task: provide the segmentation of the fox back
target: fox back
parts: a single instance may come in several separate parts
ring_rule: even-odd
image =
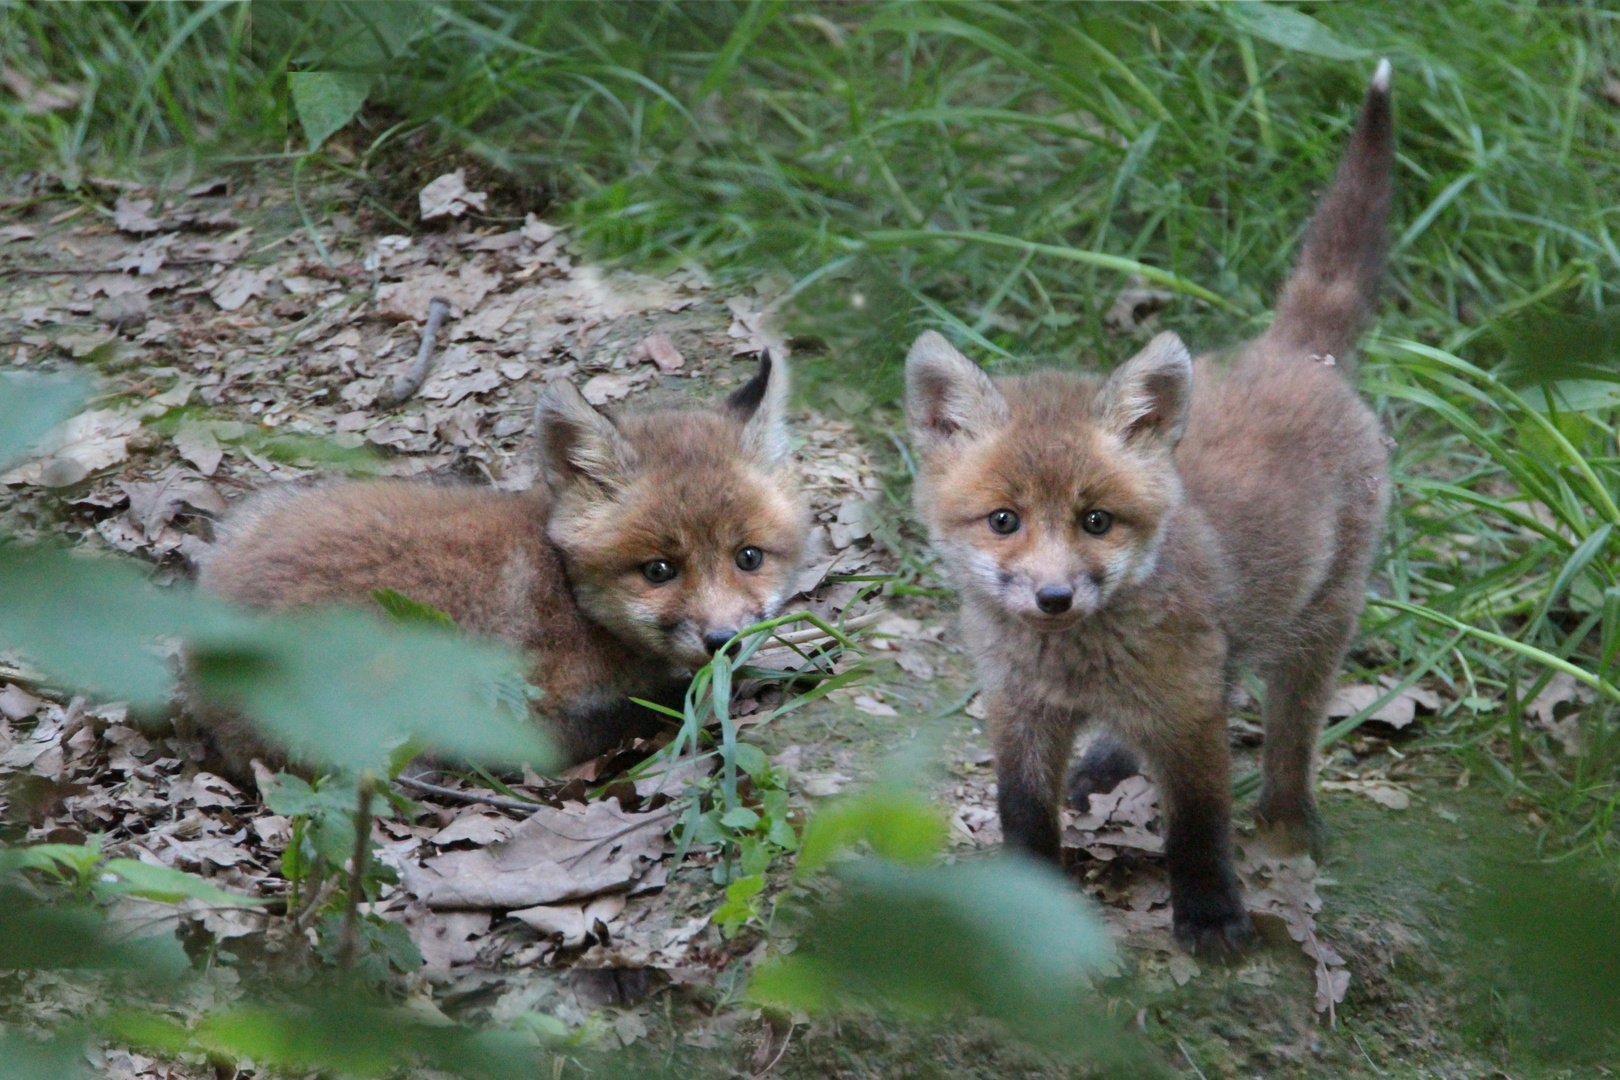
[[[656,725],[656,714],[626,700],[632,696],[674,704],[691,673],[742,627],[775,613],[788,596],[809,526],[793,478],[785,420],[786,372],[767,355],[757,376],[716,409],[668,409],[611,418],[589,406],[570,383],[555,382],[542,394],[535,413],[544,482],[521,494],[403,482],[350,483],[259,495],[231,515],[199,581],[207,591],[253,606],[283,609],[330,603],[367,604],[374,590],[389,588],[444,611],[470,632],[507,639],[529,651],[532,681],[546,693],[540,704],[571,757],[583,759]]]

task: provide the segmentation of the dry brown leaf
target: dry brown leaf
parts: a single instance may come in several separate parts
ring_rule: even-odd
[[[150,216],[149,212],[154,206],[154,199],[132,200],[121,195],[116,201],[114,211],[114,226],[122,231],[139,234],[159,231],[167,227],[163,221]]]
[[[483,192],[471,192],[465,187],[465,169],[457,169],[454,173],[442,175],[424,186],[419,193],[419,204],[421,219],[426,220],[444,216],[459,217],[471,209],[483,212],[488,196]]]
[[[1388,724],[1399,730],[1412,723],[1419,707],[1430,713],[1439,712],[1440,701],[1436,693],[1413,685],[1402,690],[1393,698],[1371,714],[1370,719]],[[1329,705],[1328,716],[1338,718],[1352,716],[1371,706],[1398,685],[1398,681],[1386,678],[1379,684],[1355,684],[1338,687]]]
[[[626,889],[664,854],[665,835],[676,818],[672,807],[639,814],[626,813],[612,798],[589,804],[566,803],[562,809],[540,808],[515,829],[511,838],[474,851],[454,851],[405,868],[404,885],[433,910],[493,908],[515,909],[588,897]]]
[[[9,67],[0,68],[0,79],[22,103],[25,112],[31,115],[39,115],[72,107],[81,100],[82,92],[77,88],[54,82],[37,84],[23,72]]]
[[[192,421],[182,421],[174,437],[175,447],[182,457],[191,462],[202,476],[213,476],[223,458],[224,453],[212,429]]]
[[[9,720],[16,721],[31,717],[44,704],[43,700],[27,692],[15,684],[8,684],[0,693],[0,715]]]
[[[238,268],[228,271],[216,286],[208,294],[222,310],[229,312],[238,310],[246,304],[250,298],[264,295],[268,286],[270,272],[265,270],[254,270]]]
[[[853,698],[853,705],[856,710],[875,717],[894,717],[900,715],[896,709],[871,695],[859,695]]]
[[[1324,791],[1339,791],[1359,794],[1392,810],[1405,810],[1410,806],[1411,796],[1406,790],[1388,781],[1363,779],[1325,780],[1320,783]]]
[[[151,481],[119,481],[118,486],[128,495],[130,504],[129,517],[152,541],[179,514],[187,508],[216,516],[224,513],[228,506],[216,488],[199,474],[176,465],[166,469]]]
[[[30,484],[47,487],[65,487],[77,483],[92,474],[124,460],[128,456],[127,439],[141,427],[140,418],[111,410],[93,410],[74,417],[58,427],[38,445],[39,457],[0,477],[0,484]]]
[[[649,335],[640,343],[646,354],[655,364],[661,372],[668,374],[682,369],[685,363],[684,358],[667,334],[660,331]]]
[[[450,301],[452,318],[459,318],[476,309],[486,296],[501,285],[502,275],[485,270],[478,262],[468,262],[454,275],[442,270],[433,270],[414,275],[404,281],[384,284],[377,289],[377,311],[385,317],[405,321],[420,322],[426,320],[432,298],[441,296]]]
[[[510,839],[519,823],[501,815],[481,810],[475,808],[462,814],[453,822],[429,838],[432,843],[442,847],[457,843],[469,843],[479,846]]]
[[[627,396],[641,383],[646,381],[647,375],[643,370],[629,373],[612,373],[593,376],[581,388],[581,393],[590,404],[601,406]]]

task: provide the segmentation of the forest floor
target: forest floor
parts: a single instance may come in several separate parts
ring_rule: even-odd
[[[712,396],[748,377],[762,348],[791,349],[771,320],[780,285],[724,292],[693,268],[659,280],[593,266],[544,220],[480,218],[475,197],[412,237],[321,210],[306,224],[290,190],[262,180],[205,183],[163,205],[137,186],[106,193],[118,209],[108,220],[65,198],[36,201],[0,219],[0,363],[40,369],[76,362],[98,374],[100,397],[38,458],[0,479],[0,534],[58,537],[148,560],[159,582],[183,583],[212,540],[212,522],[250,490],[353,473],[522,488],[534,482],[529,411],[547,379],[572,378],[595,404],[636,406]],[[1572,1064],[1536,1032],[1494,965],[1455,931],[1478,859],[1520,841],[1528,827],[1451,757],[1421,746],[1434,692],[1419,687],[1327,755],[1322,802],[1334,839],[1325,864],[1267,859],[1239,823],[1245,885],[1266,941],[1234,962],[1195,961],[1173,947],[1153,785],[1134,778],[1065,825],[1076,883],[1097,899],[1119,945],[1118,968],[1098,985],[1119,1027],[1143,1032],[1168,1070],[1183,1076],[1543,1077],[1610,1074],[1599,1066]],[[790,857],[773,871],[762,916],[727,939],[711,918],[721,899],[707,851],[670,866],[672,813],[651,785],[615,782],[645,748],[546,777],[510,777],[505,789],[585,828],[630,822],[645,840],[639,863],[561,900],[436,907],[420,882],[513,841],[522,817],[493,803],[424,796],[420,815],[377,822],[380,855],[403,879],[374,909],[406,927],[427,963],[402,983],[414,1008],[472,1022],[500,1023],[536,1010],[674,1075],[923,1076],[1090,1075],[1022,1048],[985,1022],[911,1023],[870,1015],[781,1021],[746,1003],[747,969],[784,943],[771,914],[793,891]],[[952,860],[998,846],[992,767],[948,599],[870,600],[854,577],[893,572],[917,531],[892,519],[904,465],[887,436],[895,416],[854,409],[847,416],[800,410],[792,417],[818,534],[798,605],[863,624],[866,678],[772,724],[747,726],[776,700],[774,687],[742,684],[735,709],[804,808],[898,768],[933,793],[951,819]],[[252,792],[201,770],[202,745],[117,705],[60,694],[0,655],[0,771],[8,841],[78,843],[97,835],[110,853],[191,870],[249,896],[286,897],[281,861],[290,825]],[[164,913],[195,955],[207,955],[209,995],[173,1005],[181,1018],[231,999],[251,971],[273,969],[307,928],[279,915],[206,910],[195,904]],[[97,989],[43,976],[0,978],[6,1019],[43,1022],[94,1003]],[[451,300],[432,375],[412,399],[390,409],[378,397],[415,355],[431,296]],[[203,1069],[108,1047],[99,1064],[110,1077],[186,1076]],[[1239,775],[1253,769],[1260,736],[1252,700],[1235,706],[1230,730]],[[1373,688],[1347,686],[1338,715],[1356,712]],[[341,205],[341,190],[303,191],[306,206]],[[448,776],[440,784],[489,797],[473,778]]]

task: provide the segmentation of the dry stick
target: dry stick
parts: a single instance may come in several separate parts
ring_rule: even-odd
[[[436,335],[450,311],[450,302],[442,297],[432,297],[429,311],[418,353],[412,366],[406,374],[396,377],[387,392],[378,398],[378,404],[386,408],[391,408],[403,403],[416,393],[423,384],[432,366],[433,350]]]
[[[338,879],[334,876],[326,879],[312,895],[293,921],[299,931],[307,930],[314,923],[315,919],[338,889]]]
[[[457,801],[490,805],[500,808],[528,813],[532,813],[544,805],[538,802],[525,802],[477,792],[453,789],[402,776],[395,779],[395,783],[421,793]]]
[[[364,880],[371,833],[371,803],[374,787],[368,774],[360,782],[355,825],[356,832],[347,899],[342,926],[338,954],[338,966],[342,971],[352,968],[358,952],[358,908],[364,897]]]

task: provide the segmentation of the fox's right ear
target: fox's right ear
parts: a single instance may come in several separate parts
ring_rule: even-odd
[[[637,464],[634,450],[611,421],[588,403],[568,380],[556,380],[542,392],[536,405],[535,423],[545,481],[555,491],[577,480],[587,480],[607,489],[626,483]]]
[[[1157,334],[1139,353],[1113,372],[1097,396],[1096,406],[1101,422],[1128,445],[1174,449],[1185,431],[1190,407],[1193,372],[1190,354],[1181,339],[1171,331]]]
[[[921,450],[936,447],[956,438],[979,438],[1007,421],[1007,403],[986,374],[934,330],[923,333],[912,346],[906,360],[906,412],[909,431]]]

